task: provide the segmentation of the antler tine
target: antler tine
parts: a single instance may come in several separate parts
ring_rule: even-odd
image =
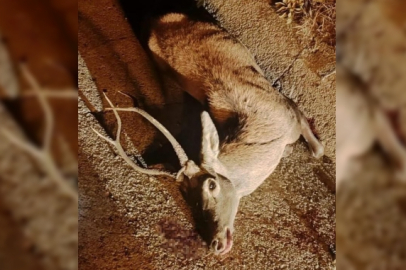
[[[110,99],[109,99],[105,93],[103,93],[107,101],[111,107],[112,108],[108,108],[109,110],[113,110],[113,112],[117,121],[118,125],[116,136],[115,140],[111,140],[111,139],[104,136],[94,129],[93,130],[97,135],[111,144],[116,148],[120,156],[135,170],[141,173],[149,175],[163,175],[175,178],[175,176],[169,172],[143,168],[137,165],[134,161],[130,159],[126,153],[121,145],[120,138],[122,128],[122,124],[121,119],[118,113],[118,108],[115,108],[113,104]]]
[[[133,107],[129,108],[115,108],[113,105],[112,108],[108,108],[105,110],[124,111],[130,111],[135,112],[139,114],[145,118],[151,123],[160,131],[164,134],[164,135],[169,141],[174,149],[174,150],[177,155],[178,156],[181,167],[184,167],[189,159],[182,147],[166,128],[154,118],[146,112],[144,110],[137,108]],[[122,94],[127,96],[129,95],[120,91],[118,92]]]

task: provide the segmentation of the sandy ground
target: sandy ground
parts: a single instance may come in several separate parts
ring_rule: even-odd
[[[109,0],[102,0],[96,7],[94,3],[82,1],[79,5],[79,50],[82,57],[79,61],[79,80],[80,96],[78,109],[79,118],[79,265],[81,269],[288,269],[329,269],[335,256],[335,182],[334,143],[334,124],[317,126],[322,140],[327,144],[328,154],[321,160],[313,160],[304,141],[300,140],[295,144],[293,154],[283,160],[274,172],[261,187],[248,197],[242,199],[235,223],[234,247],[230,253],[223,257],[217,257],[209,253],[195,232],[190,212],[173,180],[164,177],[152,178],[137,173],[124,162],[107,143],[96,136],[91,127],[112,137],[116,128],[115,120],[112,114],[99,112],[102,105],[99,91],[104,90],[114,103],[121,107],[137,105],[151,113],[184,143],[182,133],[182,122],[190,121],[185,116],[193,117],[189,102],[170,81],[159,79],[129,24],[126,18],[117,2]],[[174,162],[170,155],[158,146],[166,143],[149,124],[136,115],[122,113],[124,137],[127,153],[135,154],[152,152],[151,145],[156,146],[155,156]],[[325,86],[323,94],[335,101],[334,83]],[[300,103],[309,115],[317,120],[318,114],[311,114],[318,107],[313,102],[312,106]],[[334,115],[334,103],[330,110],[322,108],[325,122],[334,121],[327,115]],[[294,68],[311,71],[303,61]],[[132,95],[134,100],[119,95],[116,91],[123,91]],[[310,91],[296,97],[316,95]],[[284,24],[282,20],[272,15],[272,19]],[[320,76],[314,75],[313,80],[321,80]],[[285,79],[286,84],[294,82]]]

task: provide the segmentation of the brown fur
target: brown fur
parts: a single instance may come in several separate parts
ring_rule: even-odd
[[[221,129],[234,118],[234,127],[228,130],[229,134],[220,143],[220,153],[218,158],[227,171],[225,175],[234,183],[239,194],[243,196],[252,192],[270,175],[280,161],[286,145],[295,142],[301,134],[301,121],[307,122],[293,103],[273,88],[267,80],[247,49],[214,24],[203,22],[192,21],[182,14],[169,14],[154,22],[149,42],[149,47],[160,68],[174,76],[183,89],[203,104],[208,105],[210,114],[217,128]]]

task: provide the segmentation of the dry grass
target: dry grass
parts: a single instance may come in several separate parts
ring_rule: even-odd
[[[323,42],[335,47],[336,42],[335,22],[336,20],[336,0],[287,0],[279,1],[271,0],[271,4],[276,10],[280,17],[287,19],[287,23],[291,23],[294,22],[298,24],[297,28],[299,33],[305,42],[317,47],[317,43]]]

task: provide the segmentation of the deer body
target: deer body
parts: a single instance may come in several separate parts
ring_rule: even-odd
[[[286,146],[295,142],[302,134],[309,143],[314,155],[319,158],[323,153],[323,147],[312,134],[306,119],[293,102],[281,94],[272,87],[247,49],[228,35],[225,31],[210,23],[193,21],[181,14],[168,14],[153,23],[148,45],[152,55],[160,70],[174,77],[182,88],[206,107],[210,113],[202,112],[202,162],[201,166],[193,165],[185,168],[183,181],[185,185],[184,192],[191,194],[193,190],[197,190],[199,213],[204,216],[205,221],[212,220],[206,227],[211,229],[208,237],[215,252],[222,254],[229,251],[232,243],[231,238],[234,220],[240,198],[253,192],[274,170],[283,156]]]

